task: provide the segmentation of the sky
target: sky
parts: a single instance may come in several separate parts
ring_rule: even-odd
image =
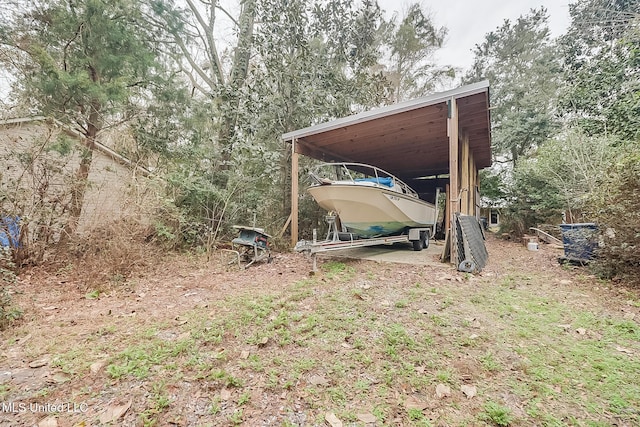
[[[448,35],[444,47],[437,52],[435,59],[439,64],[450,65],[461,68],[463,72],[470,67],[473,61],[472,51],[475,45],[483,41],[485,34],[496,29],[506,19],[513,21],[533,8],[543,6],[547,8],[550,17],[549,24],[553,38],[563,34],[569,23],[569,15],[568,4],[573,0],[448,0],[444,1],[422,0],[423,4],[432,14],[435,24],[439,26],[445,26],[448,30]],[[378,0],[380,5],[390,17],[394,11],[401,11],[402,7],[419,0]],[[6,94],[5,90],[8,82],[6,76],[0,75],[0,98]],[[455,82],[453,86],[459,84]]]
[[[448,30],[448,35],[444,47],[436,53],[436,60],[439,64],[456,66],[465,70],[469,68],[473,61],[473,50],[475,46],[483,41],[486,34],[502,25],[506,18],[513,22],[520,16],[525,14],[532,8],[543,6],[547,9],[549,17],[549,25],[552,37],[556,37],[564,33],[570,22],[568,4],[573,1],[567,0],[449,0],[444,1],[422,0],[423,5],[431,12],[434,22],[438,26],[445,26]],[[377,0],[390,17],[394,10],[398,11],[402,10],[402,6],[410,3],[405,0]]]

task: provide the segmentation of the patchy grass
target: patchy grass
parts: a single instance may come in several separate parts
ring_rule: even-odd
[[[561,426],[640,425],[637,403],[640,399],[640,332],[637,296],[593,289],[603,283],[550,263],[545,271],[533,266],[518,269],[506,264],[475,278],[455,273],[446,266],[413,267],[334,261],[323,264],[321,273],[311,277],[297,276],[225,291],[214,290],[205,271],[175,284],[166,275],[156,287],[144,287],[145,278],[136,279],[140,289],[116,294],[79,291],[66,310],[58,309],[48,318],[35,316],[14,330],[3,332],[0,364],[18,364],[7,355],[13,352],[31,361],[47,355],[49,372],[63,372],[68,378],[60,384],[43,381],[24,392],[10,381],[0,383],[1,400],[29,399],[37,402],[85,401],[89,409],[83,413],[60,414],[70,424],[94,424],[107,408],[129,398],[133,403],[120,422],[142,425],[324,425],[328,412],[349,425],[364,425],[362,416],[374,417],[380,425],[431,426],[436,425]],[[95,310],[83,320],[72,314],[73,300]],[[0,414],[18,425],[33,422],[27,414]],[[260,271],[258,267],[242,276],[248,284]],[[47,321],[48,334],[38,333],[34,326]],[[63,306],[64,301],[41,303],[43,307]],[[464,386],[473,386],[474,395],[466,395]],[[572,284],[559,285],[558,274]]]

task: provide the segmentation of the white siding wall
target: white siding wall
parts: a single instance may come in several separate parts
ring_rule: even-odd
[[[52,144],[60,134],[60,129],[53,129],[47,122],[35,121],[18,124],[0,125],[0,184],[11,197],[20,192],[20,199],[34,201],[23,205],[23,214],[34,218],[36,210],[42,207],[35,206],[35,201],[40,199],[35,192],[45,190],[43,181],[48,182],[46,201],[51,204],[60,199],[61,194],[68,194],[68,182],[74,177],[80,162],[78,151],[64,157],[54,151],[44,149],[46,143]],[[98,150],[94,150],[92,164],[89,177],[89,186],[85,195],[82,214],[77,231],[82,232],[119,217],[125,212],[135,208],[135,202],[129,197],[133,174],[129,168]],[[40,156],[44,161],[38,164],[52,165],[64,163],[62,169],[32,172],[18,161],[16,155]],[[66,135],[69,139],[78,144],[79,139]],[[11,184],[19,179],[18,189]],[[44,173],[49,177],[45,180],[39,179]],[[5,211],[12,207],[4,203]]]

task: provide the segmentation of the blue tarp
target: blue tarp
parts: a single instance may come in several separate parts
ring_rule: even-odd
[[[16,248],[20,246],[19,242],[20,234],[20,225],[19,227],[20,218],[16,216],[16,217],[9,216],[0,217],[0,246],[5,247],[12,247]]]
[[[370,178],[358,178],[354,180],[357,182],[371,182],[376,183],[387,186],[388,187],[392,187],[393,185],[393,179],[390,177],[379,177],[377,178],[374,177]]]
[[[598,245],[597,238],[598,226],[594,223],[575,223],[571,224],[560,224],[565,256],[567,260],[587,262],[593,259]]]

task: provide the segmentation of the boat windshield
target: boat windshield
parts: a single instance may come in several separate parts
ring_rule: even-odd
[[[370,184],[385,187],[397,192],[417,197],[417,193],[405,183],[393,175],[383,170],[371,165],[356,163],[325,163],[320,165],[309,174],[314,185],[324,185],[334,183]]]

